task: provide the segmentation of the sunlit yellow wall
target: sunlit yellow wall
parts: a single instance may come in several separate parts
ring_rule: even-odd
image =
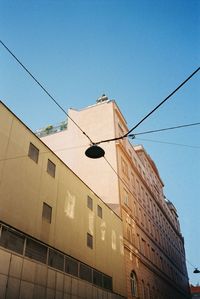
[[[0,220],[30,235],[35,237],[105,273],[113,277],[113,290],[121,295],[125,295],[124,255],[123,249],[122,228],[121,219],[109,208],[54,154],[18,119],[0,102]],[[43,201],[52,207],[52,222],[50,224],[42,220],[42,213]],[[38,163],[36,163],[28,157],[29,143],[31,142],[40,150]],[[46,171],[48,158],[56,165],[56,174],[55,178],[51,177]],[[93,235],[94,241],[93,249],[87,248],[87,232]],[[87,198],[88,194],[93,200],[93,212],[87,206]],[[103,210],[103,219],[97,216],[97,205],[101,206]]]

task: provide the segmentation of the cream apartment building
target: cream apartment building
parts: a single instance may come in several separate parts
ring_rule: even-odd
[[[37,134],[89,187],[123,219],[123,238],[128,298],[155,299],[180,299],[189,298],[188,278],[185,260],[184,241],[181,233],[176,209],[172,203],[166,199],[163,193],[164,185],[154,162],[142,146],[134,146],[126,139],[99,144],[105,150],[105,156],[99,159],[89,159],[84,153],[90,144],[85,135],[69,119],[60,126],[38,130]],[[104,96],[93,105],[80,110],[70,109],[68,114],[94,142],[121,136],[128,131],[127,123],[115,101],[110,100]]]
[[[28,299],[39,298],[94,299],[100,298],[111,299],[121,299],[126,298],[126,292],[122,222],[121,218],[105,203],[53,152],[1,102],[0,107],[0,299]]]

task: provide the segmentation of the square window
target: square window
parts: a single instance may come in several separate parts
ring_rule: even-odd
[[[42,216],[43,220],[44,220],[49,223],[51,223],[52,211],[52,206],[51,208],[48,204],[44,203],[43,202],[43,207]]]
[[[92,249],[93,249],[93,236],[88,233],[87,234],[87,246]]]
[[[98,204],[97,209],[97,214],[101,219],[102,217],[102,206],[101,208]]]
[[[38,163],[39,153],[39,149],[36,147],[31,143],[30,142],[28,156],[34,161],[37,163]]]
[[[56,166],[52,161],[48,159],[47,168],[47,172],[53,177],[55,177]]]
[[[88,196],[87,199],[87,207],[91,210],[93,210],[93,202],[92,198]]]

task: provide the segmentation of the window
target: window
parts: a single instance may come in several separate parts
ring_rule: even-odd
[[[142,282],[142,299],[146,299],[145,285],[143,279]]]
[[[48,204],[44,203],[43,204],[42,219],[49,223],[51,223],[52,211],[52,206],[51,208]]]
[[[140,185],[138,180],[136,178],[136,183],[137,195],[139,199],[140,197],[141,194],[140,193]]]
[[[84,264],[81,263],[80,266],[79,276],[80,278],[89,282],[92,282],[92,269],[88,266]]]
[[[112,290],[112,278],[106,275],[103,275],[103,288],[107,289]]]
[[[139,250],[140,250],[140,237],[138,233],[137,236],[137,245],[136,245]]]
[[[55,174],[56,166],[52,161],[48,159],[47,168],[47,172],[53,177],[55,177]]]
[[[78,261],[75,260],[69,257],[65,257],[65,272],[75,276],[78,276]]]
[[[54,250],[50,249],[49,248],[49,252],[48,265],[57,269],[63,271],[64,267],[64,255]]]
[[[87,199],[87,207],[91,210],[93,210],[93,202],[92,198],[88,196]]]
[[[132,188],[135,189],[135,178],[134,174],[131,174],[131,180]]]
[[[29,148],[28,156],[34,161],[37,163],[38,163],[39,151],[39,149],[35,147],[32,143],[30,143]]]
[[[26,248],[25,256],[26,255],[28,257],[36,260],[43,263],[46,263],[47,255],[47,247],[31,239],[27,239]]]
[[[2,229],[0,241],[0,245],[11,250],[16,252],[20,254],[23,254],[24,243],[24,239],[25,239],[23,236],[16,232],[8,229],[4,227]]]
[[[93,249],[93,236],[88,233],[87,234],[87,246],[92,249]]]
[[[122,170],[126,177],[128,177],[128,166],[124,159],[122,157],[121,159],[121,164]]]
[[[127,205],[128,207],[129,203],[129,198],[128,193],[124,188],[124,201],[125,205]]]
[[[102,217],[102,206],[101,208],[98,204],[97,209],[97,214],[101,219]]]
[[[132,296],[135,296],[136,298],[137,294],[137,280],[136,275],[134,271],[132,271],[130,275],[131,292]]]
[[[146,256],[146,241],[142,238],[141,246],[141,250],[142,254]]]
[[[102,287],[102,273],[99,272],[95,270],[93,270],[93,283],[98,286]]]

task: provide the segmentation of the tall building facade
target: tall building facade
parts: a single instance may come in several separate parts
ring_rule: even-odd
[[[0,299],[49,299],[53,298],[82,299],[122,299],[127,297],[126,293],[122,221],[120,217],[107,205],[67,166],[1,102],[0,107],[0,236]]]
[[[98,159],[90,159],[84,155],[89,145],[88,140],[69,118],[65,128],[57,128],[51,127],[50,131],[40,129],[37,133],[48,146],[77,174],[123,219],[123,238],[128,298],[155,299],[182,299],[189,298],[189,289],[188,278],[185,260],[184,241],[180,228],[176,209],[172,203],[166,199],[163,193],[164,185],[154,162],[142,146],[134,146],[126,139],[104,143],[100,144],[105,152],[105,157]],[[121,136],[128,132],[127,124],[120,110],[115,101],[110,101],[106,97],[102,97],[93,105],[79,111],[72,109],[68,110],[69,115],[94,142]]]

